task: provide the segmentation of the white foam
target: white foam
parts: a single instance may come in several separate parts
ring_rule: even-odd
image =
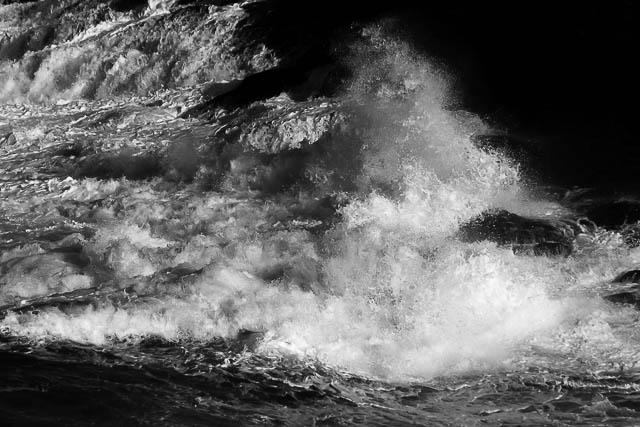
[[[0,101],[8,103],[41,103],[50,104],[82,99],[108,98],[121,95],[147,95],[163,89],[187,87],[207,82],[242,78],[245,74],[270,68],[278,62],[273,53],[262,44],[247,49],[241,54],[236,54],[233,40],[237,24],[245,15],[245,10],[235,4],[227,7],[212,7],[207,16],[194,17],[189,21],[160,20],[148,36],[149,43],[158,42],[157,51],[146,53],[134,48],[141,26],[148,24],[149,16],[135,20],[126,25],[125,16],[118,20],[101,22],[79,34],[72,41],[56,46],[50,46],[40,52],[27,52],[20,60],[0,62]],[[164,7],[158,6],[153,11],[166,11]],[[34,64],[40,64],[34,71]]]
[[[503,366],[518,357],[529,358],[531,345],[546,351],[567,343],[561,357],[569,359],[585,353],[602,355],[601,348],[613,343],[624,350],[625,357],[635,357],[630,345],[622,348],[606,304],[594,297],[575,297],[580,293],[591,293],[619,268],[628,267],[639,258],[638,251],[627,252],[615,239],[587,242],[573,258],[563,259],[514,255],[512,251],[489,243],[463,244],[453,237],[460,223],[491,207],[551,209],[547,202],[527,200],[520,186],[517,166],[499,156],[478,150],[470,137],[484,126],[476,116],[448,111],[447,79],[434,67],[403,46],[374,34],[373,43],[383,50],[379,62],[359,75],[346,97],[355,98],[367,106],[363,114],[376,118],[376,127],[363,131],[362,168],[355,197],[342,209],[343,221],[324,238],[321,251],[309,231],[277,229],[280,219],[293,216],[285,206],[210,193],[176,198],[150,190],[149,184],[126,183],[128,205],[118,216],[104,217],[86,250],[103,260],[118,278],[151,275],[161,269],[187,262],[205,270],[196,281],[147,287],[152,296],[115,307],[109,304],[66,311],[46,307],[37,314],[9,314],[0,325],[15,333],[35,338],[52,337],[105,345],[113,339],[136,339],[152,334],[172,340],[234,337],[240,329],[265,331],[265,340],[257,352],[309,358],[371,376],[408,379]],[[63,198],[84,201],[119,194],[120,184],[114,181],[73,180]],[[375,83],[379,70],[387,70],[382,84]],[[140,293],[144,295],[146,279],[140,278]],[[629,320],[628,312],[617,319],[623,323]]]
[[[104,181],[91,178],[76,180],[68,178],[59,184],[69,185],[67,190],[62,193],[61,198],[64,200],[71,200],[85,202],[102,199],[106,197],[114,194],[122,188],[122,182],[111,180]],[[50,183],[50,188],[54,183]]]

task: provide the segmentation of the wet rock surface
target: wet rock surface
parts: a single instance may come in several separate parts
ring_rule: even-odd
[[[623,284],[628,283],[640,283],[640,270],[631,270],[622,273],[617,276],[612,282],[613,283],[619,283]]]
[[[485,212],[478,217],[461,226],[458,235],[461,240],[467,242],[476,242],[486,240],[505,246],[510,246],[515,253],[556,256],[557,255],[568,256],[572,251],[573,247],[572,243],[575,236],[579,231],[570,223],[556,220],[550,221],[537,218],[528,218],[514,214],[504,210],[494,210]]]
[[[616,287],[610,291],[611,292],[603,296],[605,300],[618,304],[632,305],[639,309],[640,309],[640,270],[629,270],[621,273],[614,278],[610,283]]]
[[[604,296],[605,300],[618,304],[622,304],[631,305],[635,306],[635,308],[640,309],[640,287],[636,287],[628,291],[620,292]]]

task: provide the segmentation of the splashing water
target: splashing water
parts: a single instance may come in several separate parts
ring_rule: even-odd
[[[272,55],[262,44],[247,47],[233,55],[229,52],[235,49],[233,36],[245,16],[243,9],[236,6],[221,8],[213,6],[198,11],[197,20],[187,12],[177,11],[174,15],[152,14],[142,19],[135,20],[129,15],[108,11],[98,25],[69,36],[58,45],[34,52],[27,51],[23,57],[15,61],[5,61],[0,66],[0,76],[3,82],[0,88],[0,102],[46,103],[85,98],[111,98],[124,94],[145,95],[164,88],[185,88],[211,81],[238,78],[276,65]],[[86,6],[89,10],[92,6],[87,2]]]
[[[342,222],[329,235],[328,256],[319,255],[317,244],[307,232],[282,232],[263,240],[244,229],[260,221],[270,220],[270,212],[244,212],[207,196],[191,197],[195,215],[155,206],[166,194],[144,194],[153,203],[127,202],[135,209],[122,219],[104,221],[89,244],[89,251],[103,257],[118,277],[149,276],[161,269],[187,260],[205,268],[205,273],[182,295],[175,290],[169,299],[130,308],[108,307],[68,314],[54,310],[27,320],[18,315],[4,320],[18,334],[35,335],[45,334],[102,345],[110,337],[157,335],[173,340],[185,335],[200,339],[234,335],[239,329],[266,331],[263,352],[282,348],[362,373],[394,377],[434,375],[499,363],[511,349],[532,335],[558,325],[564,315],[562,303],[548,296],[555,283],[564,279],[558,274],[543,273],[548,261],[515,257],[511,251],[487,245],[474,247],[451,240],[459,224],[489,208],[513,204],[520,195],[517,168],[505,160],[476,148],[469,140],[480,121],[466,122],[445,109],[447,83],[425,64],[394,43],[383,47],[387,53],[380,60],[389,70],[390,85],[400,86],[408,95],[364,92],[368,76],[358,77],[347,97],[367,100],[365,113],[389,118],[378,125],[384,132],[367,137],[363,158],[361,195],[342,208]],[[62,198],[84,201],[108,196],[117,190],[108,183],[97,188],[95,180],[87,179],[64,191]],[[181,242],[163,236],[176,230],[151,230],[151,223],[167,222],[170,229],[172,217],[210,228],[204,235],[194,233]],[[263,271],[277,268],[277,263],[288,263],[286,278],[270,282],[259,278]],[[234,248],[221,248],[215,237],[221,228]],[[370,190],[369,182],[397,189],[386,195]],[[199,251],[195,257],[183,253],[192,247]],[[309,285],[317,292],[311,293],[298,289]],[[389,117],[387,112],[402,110]]]
[[[442,71],[375,26],[365,30],[362,44],[354,46],[349,61],[355,72],[350,84],[334,100],[336,112],[350,119],[352,128],[336,130],[301,148],[301,161],[286,150],[271,155],[268,165],[251,141],[242,148],[227,147],[216,159],[207,159],[219,125],[193,119],[189,122],[167,113],[168,106],[149,106],[154,98],[171,97],[164,105],[189,107],[190,87],[207,81],[242,76],[247,64],[204,66],[211,53],[226,36],[218,22],[230,22],[241,9],[212,7],[204,26],[212,30],[210,43],[184,39],[189,64],[169,71],[157,68],[171,62],[159,51],[152,55],[108,40],[146,22],[131,22],[122,17],[100,27],[100,36],[77,34],[72,41],[0,66],[0,100],[37,103],[19,115],[17,107],[3,106],[3,115],[13,115],[17,146],[2,145],[7,171],[17,171],[1,184],[0,230],[7,238],[1,260],[0,303],[17,306],[44,302],[35,310],[9,310],[0,323],[3,333],[37,342],[68,341],[116,349],[124,343],[135,346],[152,337],[191,345],[236,339],[243,330],[261,335],[250,350],[255,357],[320,364],[387,381],[427,381],[439,377],[500,372],[530,367],[577,372],[586,364],[593,370],[633,365],[638,357],[634,310],[610,305],[597,295],[616,272],[633,266],[639,258],[638,249],[628,249],[615,233],[585,236],[572,256],[566,259],[519,254],[490,242],[464,243],[455,236],[460,226],[488,209],[503,208],[512,212],[559,218],[566,212],[558,204],[530,196],[515,162],[472,143],[472,136],[489,129],[477,116],[453,110],[449,80]],[[121,160],[158,158],[158,176],[148,179],[78,176],[66,178],[65,159],[57,168],[28,156],[27,146],[48,153],[74,138],[88,138],[94,156],[122,151]],[[301,169],[292,185],[276,193],[257,191],[244,176],[255,173],[258,180],[276,176],[280,165]],[[76,234],[89,268],[65,252],[67,244],[45,232],[64,228]],[[94,299],[59,305],[51,294],[84,291]],[[340,200],[334,220],[320,214],[321,199]],[[116,94],[138,95],[141,107],[107,99]],[[283,95],[264,102],[292,109],[296,105]],[[29,75],[25,68],[35,55],[42,56],[38,70]],[[214,175],[212,163],[226,159],[230,166]],[[26,172],[40,170],[45,179],[25,180]],[[253,55],[256,70],[270,62]],[[310,101],[311,108],[330,101],[322,98]],[[167,170],[190,169],[177,178]],[[25,226],[41,237],[19,234]],[[149,19],[172,21],[165,15],[152,15]],[[171,91],[159,92],[167,83],[169,72]],[[191,70],[208,69],[206,76]],[[215,67],[235,68],[224,73]],[[49,105],[67,99],[70,104]],[[165,51],[180,51],[172,44]]]

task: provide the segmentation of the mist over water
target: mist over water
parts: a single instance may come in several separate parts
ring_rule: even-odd
[[[460,239],[460,227],[484,212],[497,209],[548,220],[575,219],[577,215],[522,177],[518,161],[473,139],[493,129],[474,113],[457,110],[452,76],[388,32],[384,24],[365,26],[343,60],[351,75],[333,97],[319,96],[297,103],[286,93],[249,105],[249,120],[241,110],[216,112],[221,119],[182,118],[177,115],[205,100],[212,83],[240,78],[275,65],[278,61],[264,44],[230,56],[228,49],[245,9],[233,6],[211,7],[192,29],[186,12],[151,11],[136,20],[118,13],[60,43],[0,63],[1,125],[10,125],[17,142],[1,146],[6,178],[0,185],[0,215],[3,249],[0,259],[0,306],[9,307],[0,321],[1,333],[43,349],[55,342],[90,346],[143,360],[146,342],[157,338],[204,354],[222,339],[241,343],[241,357],[258,360],[253,372],[268,368],[259,361],[323,366],[350,376],[410,385],[422,382],[455,383],[460,378],[516,372],[558,371],[567,376],[616,370],[633,373],[638,356],[637,312],[629,306],[616,306],[602,299],[611,279],[640,261],[639,248],[628,247],[620,233],[582,226],[569,258],[514,253],[512,247],[485,241],[470,243]],[[135,34],[153,21],[155,30],[143,42],[157,44],[146,53],[128,33]],[[0,6],[0,18],[5,22],[20,5]],[[238,144],[223,139],[235,132],[241,133]],[[64,147],[71,155],[56,155]]]

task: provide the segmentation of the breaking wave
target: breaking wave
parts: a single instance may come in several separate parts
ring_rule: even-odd
[[[552,350],[571,359],[588,356],[609,362],[619,356],[603,357],[602,342],[629,360],[636,356],[631,344],[624,344],[608,323],[614,315],[623,324],[631,313],[614,314],[591,290],[618,267],[631,265],[639,255],[615,240],[599,241],[586,237],[585,249],[570,260],[521,255],[490,242],[463,243],[455,236],[460,225],[490,208],[505,208],[512,212],[557,218],[563,210],[552,202],[531,197],[514,161],[477,146],[471,138],[489,127],[471,113],[455,111],[449,78],[438,68],[374,26],[364,31],[365,42],[353,46],[349,64],[354,70],[351,82],[336,99],[335,115],[344,114],[356,124],[324,134],[316,144],[305,145],[301,157],[291,157],[294,150],[263,154],[264,133],[250,134],[244,147],[228,148],[216,158],[228,162],[227,168],[207,174],[217,163],[193,159],[194,181],[180,186],[162,176],[140,181],[131,179],[51,178],[47,194],[22,202],[55,218],[91,224],[96,232],[78,238],[91,266],[86,269],[76,257],[44,256],[43,244],[17,245],[3,253],[0,302],[16,305],[51,294],[96,288],[90,304],[45,304],[36,311],[9,311],[0,324],[4,331],[38,340],[59,339],[102,345],[157,335],[168,340],[206,341],[219,337],[233,338],[242,330],[263,334],[255,352],[283,357],[310,358],[354,372],[385,378],[421,378],[508,366],[534,357],[547,358]],[[258,51],[247,64],[237,64],[216,52],[227,36],[229,17],[240,10],[212,8],[193,33],[208,40],[183,38],[179,19],[157,36],[144,39],[158,44],[146,49],[124,34],[139,32],[150,21],[162,26],[163,14],[131,23],[122,18],[106,24],[100,38],[79,34],[72,41],[1,64],[0,100],[14,102],[52,102],[68,99],[106,97],[124,93],[144,95],[163,86],[175,88],[242,76],[248,68],[259,69],[268,56]],[[193,158],[210,153],[205,143],[172,142],[174,159],[197,148]],[[268,178],[277,182],[272,192],[245,182],[251,172],[262,185]],[[289,172],[295,165],[297,182],[283,186],[279,167]],[[15,214],[15,203],[0,202],[4,217]],[[270,101],[278,108],[291,102],[283,95]],[[321,212],[323,200],[329,200],[328,215]],[[605,257],[598,248],[617,249]],[[98,298],[112,289],[108,299]]]

